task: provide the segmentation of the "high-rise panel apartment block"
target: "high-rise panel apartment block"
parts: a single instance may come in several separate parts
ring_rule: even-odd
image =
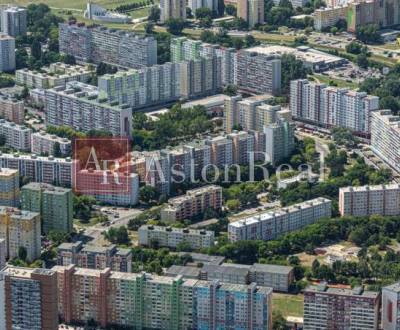
[[[400,215],[400,186],[397,184],[391,184],[389,185],[381,185],[354,187],[350,186],[339,189],[339,211],[342,216],[367,216],[374,215],[391,216]]]
[[[181,62],[179,63],[180,67],[180,87],[181,97],[188,99],[201,96],[214,95],[222,88],[221,71],[221,57],[202,57],[198,59]]]
[[[331,200],[324,198],[318,198],[273,211],[260,212],[255,215],[245,217],[229,224],[228,227],[228,234],[229,240],[234,242],[242,240],[271,240],[290,232],[300,229],[321,219],[331,217]]]
[[[27,260],[32,261],[40,257],[41,249],[41,223],[40,214],[36,212],[24,211],[14,208],[0,206],[0,238],[6,239],[7,257],[11,259],[18,257],[18,252],[20,247],[24,247],[27,252]]]
[[[65,87],[68,82],[75,81],[86,83],[90,80],[94,73],[94,72],[87,67],[76,65],[70,65],[59,62],[57,63],[53,63],[48,67],[43,67],[40,72],[38,71],[30,70],[26,68],[22,69],[16,71],[16,83],[31,89],[39,88],[44,89],[53,88],[59,86]]]
[[[222,189],[220,186],[212,185],[208,185],[203,187],[187,191],[185,195],[173,198],[168,200],[168,205],[161,210],[161,220],[166,221],[172,221],[189,219],[197,215],[200,215],[208,209],[219,210],[222,206]]]
[[[1,240],[0,238],[0,270],[4,268],[6,264],[6,258],[7,248],[6,241],[3,237]]]
[[[197,60],[203,57],[217,57],[221,59],[221,81],[223,85],[237,84],[237,51],[232,48],[225,48],[218,45],[204,43],[198,40],[194,40],[183,37],[171,39],[171,61],[176,63],[179,62],[193,60]]]
[[[18,170],[6,168],[0,168],[0,205],[3,206],[18,207],[19,205],[20,192],[19,183],[19,174]]]
[[[77,265],[77,267],[103,270],[103,269],[108,268],[115,271],[132,273],[132,254],[130,249],[125,249],[117,248],[115,245],[107,246],[85,245],[80,241],[73,243],[63,243],[57,247],[57,264],[63,266],[68,266],[72,264]]]
[[[379,111],[375,111],[371,113],[371,148],[378,157],[392,168],[400,173],[400,116],[394,116],[390,110],[381,110]]]
[[[0,167],[4,167],[18,170],[20,175],[29,178],[31,181],[48,183],[60,186],[70,187],[72,183],[72,162],[70,158],[56,158],[52,156],[46,157],[41,157],[34,155],[28,155],[12,154],[0,153]]]
[[[214,232],[211,231],[169,227],[165,227],[149,225],[143,225],[138,229],[139,239],[139,244],[143,246],[155,246],[175,248],[182,243],[189,244],[191,248],[197,250],[213,246],[215,238]]]
[[[127,104],[134,109],[138,109],[146,107],[170,102],[178,100],[180,96],[180,66],[176,63],[165,63],[165,64],[142,68],[137,70],[120,71],[114,74],[109,74],[99,77],[98,82],[100,96],[105,98],[110,102],[118,102],[121,104]]]
[[[0,72],[9,72],[14,71],[16,67],[15,54],[15,39],[12,37],[8,35],[1,33],[0,34]]]
[[[65,87],[58,87],[46,90],[45,94],[46,100],[46,105],[45,109],[46,115],[46,124],[56,126],[68,126],[78,131],[87,132],[92,129],[102,129],[107,131],[116,136],[130,137],[132,124],[132,109],[126,104],[119,104],[117,101],[109,102],[105,99],[100,97],[97,89],[85,84],[72,84]]]
[[[0,12],[1,32],[13,37],[21,36],[26,35],[27,31],[27,9],[25,8],[5,5],[7,6],[0,8]]]
[[[57,303],[58,299],[57,276],[56,272],[48,269],[36,268],[27,268],[8,266],[0,271],[0,305],[2,310],[0,312],[0,329],[9,330],[15,329],[38,330],[58,330],[58,314]]]
[[[58,305],[60,318],[67,323],[74,322],[83,322],[90,318],[103,327],[111,324],[121,326],[140,329],[208,329],[212,328],[227,329],[241,329],[272,330],[271,309],[272,288],[259,287],[254,284],[246,285],[230,284],[190,279],[185,280],[180,277],[159,276],[142,273],[138,274],[113,272],[109,269],[101,270],[94,270],[71,267],[56,266],[52,268],[58,276],[59,301]],[[90,290],[90,294],[85,294]]]
[[[60,23],[59,26],[59,45],[61,53],[71,55],[75,57],[77,61],[98,63],[102,62],[113,65],[129,68],[139,68],[145,66],[150,66],[157,63],[157,41],[152,37],[143,37],[126,31],[109,29],[101,26],[94,26],[90,27],[83,24]]]
[[[358,92],[350,90],[346,88],[328,87],[324,84],[314,83],[307,80],[293,80],[290,85],[290,107],[293,117],[299,120],[323,126],[327,128],[334,127],[342,127],[347,128],[356,133],[364,135],[369,135],[371,128],[371,112],[379,108],[379,97],[367,95],[365,92]]]
[[[33,182],[21,187],[21,209],[40,213],[42,220],[42,229],[44,233],[48,233],[51,231],[56,231],[68,233],[72,232],[73,222],[73,195],[71,189],[58,187],[49,184]]]
[[[0,117],[8,121],[21,125],[24,123],[24,103],[22,100],[18,100],[9,95],[3,94],[0,93]]]
[[[309,286],[304,293],[304,328],[312,330],[327,329],[347,329],[374,330],[378,330],[380,298],[380,293],[371,291],[367,291],[360,287],[356,287],[352,289],[329,288],[326,284],[322,283],[317,286]]]
[[[265,15],[264,8],[264,2],[261,0],[237,0],[237,16],[247,22],[250,28],[252,28],[256,25],[260,24],[264,24]]]
[[[31,138],[32,130],[26,126],[15,124],[14,122],[10,122],[4,119],[0,119],[0,133],[5,139],[5,146],[19,151],[31,151]]]
[[[184,0],[161,0],[160,3],[160,21],[161,23],[165,23],[170,19],[182,19],[184,22],[186,19],[186,1]]]
[[[238,51],[237,68],[237,84],[240,89],[249,93],[262,94],[269,93],[273,95],[279,95],[281,91],[281,60],[280,56],[267,54],[267,48],[259,46]]]

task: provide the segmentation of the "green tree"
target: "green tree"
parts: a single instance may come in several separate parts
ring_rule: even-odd
[[[159,195],[159,194],[158,190],[154,187],[147,185],[145,185],[139,189],[139,198],[142,202],[147,203],[149,203],[158,199]]]
[[[357,56],[356,60],[357,64],[358,65],[362,68],[367,69],[369,65],[369,62],[366,54],[365,53],[361,53]]]
[[[55,142],[53,146],[53,156],[58,158],[62,156],[61,147],[60,149],[60,144],[59,142]]]
[[[196,8],[195,15],[197,19],[205,18],[208,18],[212,19],[214,15],[212,10],[206,7],[202,7],[197,9]]]
[[[145,33],[149,35],[153,33],[154,31],[154,23],[150,22],[146,23],[144,27],[145,29]]]
[[[74,56],[72,55],[66,54],[64,57],[64,62],[65,64],[74,65],[76,64],[76,60]]]
[[[218,17],[223,17],[224,15],[225,9],[225,5],[224,0],[218,0],[217,7],[217,13]]]
[[[36,60],[40,60],[42,55],[41,44],[38,39],[34,39],[31,46],[31,56]]]
[[[365,43],[377,43],[381,42],[381,37],[378,31],[379,31],[379,27],[377,25],[373,24],[369,24],[367,25],[361,26],[356,29],[356,38],[361,41]]]
[[[181,35],[182,31],[183,30],[185,26],[185,21],[184,23],[183,19],[177,18],[169,18],[165,23],[167,27],[167,31],[172,34],[175,35]]]
[[[149,21],[156,22],[160,19],[160,8],[158,6],[154,6],[150,8],[148,19]]]
[[[236,16],[237,11],[235,6],[234,6],[230,4],[227,4],[225,8],[226,14],[232,16]]]
[[[307,78],[308,70],[304,66],[302,61],[298,60],[294,55],[290,54],[283,54],[281,60],[281,69],[282,75],[281,86],[283,94],[288,94],[289,90],[290,80],[303,79]]]
[[[27,249],[25,247],[21,246],[19,246],[18,249],[18,258],[23,261],[25,262],[27,258]]]

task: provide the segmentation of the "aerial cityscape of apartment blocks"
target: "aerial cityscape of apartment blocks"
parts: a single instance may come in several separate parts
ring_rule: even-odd
[[[260,24],[264,24],[264,18],[265,14],[264,5],[264,1],[260,0],[237,0],[237,16],[247,22],[250,28]]]
[[[14,71],[16,67],[15,54],[15,39],[12,37],[8,35],[1,33],[0,34],[0,72],[7,72]]]
[[[87,67],[76,65],[70,65],[59,62],[56,63],[52,63],[49,67],[44,67],[39,71],[26,69],[28,68],[16,70],[15,75],[16,84],[22,85],[32,89],[37,88],[45,89],[52,88],[59,86],[66,86],[66,83],[72,81],[77,81],[87,83],[95,73]]]
[[[57,286],[57,273],[49,269],[37,268],[25,268],[8,266],[0,271],[0,304],[3,308],[0,319],[0,329],[8,330],[11,329],[54,330],[58,329],[58,318],[57,299],[58,295]]]
[[[185,37],[180,37],[171,39],[171,62],[179,62],[193,60],[197,60],[203,57],[207,58],[212,57],[218,57],[221,61],[221,70],[220,72],[222,85],[227,85],[236,84],[237,78],[237,51],[232,48],[225,48],[218,45],[210,44],[201,42],[201,41],[189,39]]]
[[[119,206],[133,206],[137,204],[139,200],[139,176],[135,173],[128,173],[126,172],[118,174],[118,180],[112,172],[106,173],[102,170],[97,170],[90,169],[86,170],[81,170],[75,173],[74,180],[74,187],[77,187],[76,183],[80,183],[78,189],[79,193],[94,197],[99,202],[107,203],[107,204]],[[105,189],[100,189],[103,185]],[[105,182],[108,186],[104,186]]]
[[[161,210],[161,221],[172,221],[188,219],[200,214],[204,213],[207,209],[220,210],[222,206],[222,187],[214,185],[208,185],[203,187],[187,191],[185,195],[172,198],[168,200],[168,205]]]
[[[304,290],[304,329],[316,330],[323,329],[347,329],[374,330],[378,330],[380,298],[380,292],[367,291],[360,287],[356,287],[353,289],[345,289],[329,287],[323,282],[317,286],[310,286]]]
[[[167,63],[160,65],[156,65],[135,70],[133,69],[126,71],[118,71],[117,73],[104,75],[98,78],[98,84],[100,96],[106,98],[109,102],[113,102],[117,101],[121,104],[127,104],[134,109],[137,109],[149,106],[166,103],[178,100],[181,94],[180,85],[180,65],[176,63]]]
[[[365,92],[358,92],[350,90],[346,88],[328,87],[324,84],[314,83],[307,80],[296,80],[291,82],[290,87],[290,108],[294,118],[326,127],[344,127],[361,134],[369,134],[371,131],[371,112],[379,108],[379,97],[367,95]]]
[[[132,115],[132,109],[126,104],[119,104],[117,101],[108,103],[106,99],[100,97],[97,88],[90,85],[79,83],[69,83],[66,88],[61,86],[45,90],[46,104],[45,108],[46,118],[46,124],[56,126],[68,126],[78,131],[86,132],[92,129],[103,129],[108,131],[115,136],[124,136],[131,137]]]
[[[71,140],[66,138],[62,138],[52,134],[49,134],[44,131],[39,131],[31,134],[31,152],[38,155],[65,156],[69,156],[72,150],[71,145]]]
[[[75,57],[77,61],[90,62],[97,64],[101,62],[128,68],[137,68],[157,64],[157,41],[152,37],[143,37],[126,31],[109,29],[101,26],[86,26],[83,24],[61,23],[59,26],[59,47],[61,53],[71,55]]]
[[[20,176],[24,176],[32,181],[41,182],[63,186],[70,187],[72,183],[72,162],[70,158],[56,158],[52,156],[46,157],[42,157],[31,154],[33,155],[8,154],[0,152],[0,167],[15,169],[19,171]]]
[[[73,226],[73,195],[71,189],[58,187],[48,184],[35,182],[31,182],[21,188],[21,209],[40,213],[42,222],[41,222],[43,232],[47,234],[51,231],[55,231],[67,233],[72,232]]]
[[[228,236],[230,241],[234,242],[242,240],[271,240],[290,232],[300,229],[321,219],[331,217],[331,200],[322,197],[307,201],[273,211],[266,211],[258,213],[252,216],[247,216],[241,219],[228,224]]]
[[[400,215],[400,184],[391,184],[387,185],[366,186],[356,187],[349,186],[339,189],[339,211],[342,216],[367,216],[374,215],[391,216]]]
[[[61,266],[68,266],[72,264],[76,265],[78,267],[103,270],[104,269],[109,268],[114,271],[132,273],[132,253],[130,249],[123,249],[119,248],[115,245],[105,246],[85,245],[80,241],[73,243],[63,243],[57,247],[57,264]]]
[[[0,238],[6,240],[6,251],[7,258],[12,259],[18,257],[18,252],[20,247],[25,247],[27,254],[27,260],[33,261],[40,257],[41,251],[41,221],[40,214],[36,212],[24,211],[14,208],[0,206]]]
[[[179,19],[186,20],[186,1],[184,0],[161,0],[160,3],[160,22],[163,23],[167,22],[170,19]]]
[[[400,311],[399,307],[400,299],[400,283],[398,282],[391,285],[382,288],[382,309],[381,316],[382,328],[386,330],[395,330],[399,329],[400,325]]]
[[[1,32],[10,36],[15,37],[19,36],[26,35],[27,31],[27,10],[26,8],[8,5],[0,5],[0,12]]]
[[[4,206],[17,207],[19,206],[20,191],[19,184],[19,174],[18,170],[6,168],[0,168],[0,205]]]
[[[249,48],[238,51],[237,68],[237,82],[238,88],[250,93],[260,94],[269,93],[273,95],[279,95],[281,91],[281,58],[277,55],[271,55],[265,54],[267,48],[260,46],[257,47]]]
[[[0,117],[8,121],[18,124],[22,125],[24,122],[24,103],[22,100],[18,100],[9,95],[1,93],[0,94]]]
[[[55,266],[52,270],[56,272],[58,278],[59,312],[60,318],[66,322],[85,322],[89,317],[102,326],[113,325],[147,329],[208,329],[212,328],[229,329],[241,329],[268,330],[272,329],[272,321],[271,317],[272,307],[271,297],[273,289],[265,287],[258,287],[254,284],[248,285],[241,285],[188,279],[184,280],[179,276],[175,278],[139,273],[130,273],[113,272],[109,269],[101,270],[96,270],[76,268],[72,265],[67,267]],[[92,293],[87,296],[88,289]]]
[[[213,231],[189,229],[149,225],[142,225],[138,231],[138,237],[139,245],[144,246],[152,246],[176,248],[183,243],[189,245],[191,249],[197,250],[210,247],[214,245],[215,236]]]
[[[378,157],[391,167],[397,171],[400,171],[400,117],[393,115],[390,110],[381,110],[372,112],[371,117],[371,148]]]
[[[224,283],[239,284],[246,284],[255,283],[259,286],[271,287],[274,291],[288,292],[291,284],[293,283],[294,279],[293,267],[276,265],[262,264],[258,264],[248,265],[228,263],[218,264],[209,264],[205,263],[202,267],[188,266],[180,266],[174,265],[167,269],[165,273],[168,276],[181,276],[184,278],[198,279],[212,281],[217,280]]]

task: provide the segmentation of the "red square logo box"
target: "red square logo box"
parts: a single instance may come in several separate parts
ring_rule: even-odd
[[[73,150],[72,157],[73,163],[72,170],[73,188],[76,193],[85,194],[125,194],[130,193],[131,186],[130,181],[130,165],[131,147],[129,139],[124,137],[101,137],[97,138],[75,138],[73,141]]]

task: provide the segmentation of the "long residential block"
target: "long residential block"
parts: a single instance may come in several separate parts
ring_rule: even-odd
[[[132,109],[126,104],[120,104],[117,102],[109,102],[105,99],[100,97],[97,89],[85,84],[72,84],[65,87],[57,87],[53,89],[49,89],[45,91],[46,103],[45,111],[46,113],[46,124],[56,126],[68,126],[78,131],[87,132],[92,129],[102,129],[111,133],[115,136],[124,136],[131,137],[132,115]]]
[[[347,128],[356,133],[364,135],[369,135],[371,131],[371,113],[379,108],[379,97],[368,95],[364,92],[358,92],[345,88],[329,87],[324,84],[314,83],[307,80],[293,80],[290,85],[290,109],[294,118],[298,120],[320,125],[327,128],[336,127],[342,127]]]
[[[128,68],[139,68],[145,66],[150,66],[157,63],[157,41],[152,37],[144,37],[122,30],[108,29],[102,26],[86,26],[82,24],[61,23],[59,26],[59,43],[60,53],[71,55],[75,57],[77,61],[86,62],[91,62],[98,64],[101,62]]]
[[[138,229],[139,239],[139,245],[146,246],[155,246],[175,248],[180,244],[183,243],[189,244],[191,248],[196,250],[213,246],[215,237],[214,232],[210,231],[178,228],[147,225],[143,225]]]
[[[208,209],[220,210],[222,206],[222,190],[221,186],[211,185],[187,191],[185,195],[170,199],[167,206],[161,210],[161,220],[166,221],[174,221],[178,220],[189,219],[204,212]]]
[[[232,222],[228,226],[228,236],[230,241],[251,240],[271,240],[290,232],[300,229],[321,219],[331,217],[331,200],[321,197],[276,210],[264,212]]]
[[[15,124],[14,122],[10,122],[4,119],[0,119],[0,136],[4,137],[5,142],[4,146],[20,151],[31,151],[31,138],[32,130],[26,126]]]
[[[185,280],[178,276],[174,278],[143,273],[136,274],[130,273],[112,272],[109,268],[104,270],[96,270],[71,267],[56,266],[51,269],[57,273],[59,302],[58,301],[59,317],[66,322],[84,322],[89,318],[101,326],[115,325],[138,329],[208,329],[212,328],[227,329],[239,329],[272,330],[271,311],[271,301],[272,289],[267,287],[259,287],[254,284],[248,285],[239,285],[189,279]]]
[[[31,152],[38,155],[65,156],[70,155],[72,150],[71,145],[71,141],[66,138],[62,138],[52,134],[49,134],[44,131],[40,131],[32,134],[31,137]]]
[[[339,211],[342,216],[368,216],[372,215],[393,216],[400,214],[400,184],[391,184],[389,185],[361,186],[362,187],[348,187],[340,188],[339,193]]]

